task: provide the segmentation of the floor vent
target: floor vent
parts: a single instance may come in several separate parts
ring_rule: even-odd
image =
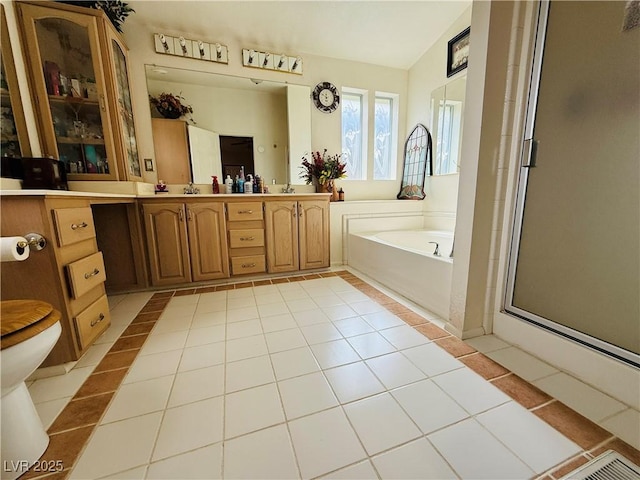
[[[640,480],[640,468],[630,461],[616,452],[610,450],[563,477],[561,480]]]

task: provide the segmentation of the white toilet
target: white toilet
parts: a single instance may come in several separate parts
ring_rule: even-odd
[[[13,480],[27,471],[43,454],[49,443],[49,438],[41,422],[24,380],[43,362],[56,343],[61,333],[60,313],[47,303],[31,300],[11,300],[0,302],[1,343],[0,348],[0,376],[1,394],[0,399],[1,421],[1,436],[2,480]]]

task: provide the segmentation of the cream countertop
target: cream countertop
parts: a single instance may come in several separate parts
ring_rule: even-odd
[[[227,200],[232,199],[245,199],[249,201],[253,198],[277,198],[281,199],[301,197],[327,197],[331,194],[325,193],[300,193],[286,194],[280,193],[258,194],[160,194],[140,195],[126,194],[102,193],[79,191],[55,190],[24,190],[0,190],[0,196],[24,196],[73,197],[112,198],[135,198],[139,199],[182,198],[218,198]]]

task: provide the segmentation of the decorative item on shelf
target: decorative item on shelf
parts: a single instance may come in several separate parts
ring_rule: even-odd
[[[78,0],[55,0],[59,2],[87,8],[91,8],[103,10],[111,22],[118,32],[122,33],[121,25],[122,25],[130,13],[134,12],[136,11],[126,3],[121,0],[92,0],[88,1]]]
[[[242,49],[242,56],[243,66],[284,72],[302,75],[302,58],[299,56],[290,56],[284,53],[259,52],[253,49]]]
[[[186,100],[180,95],[175,95],[163,92],[156,97],[150,95],[149,98],[151,104],[155,106],[157,111],[165,118],[170,119],[177,119],[188,114],[192,114],[193,112],[191,105],[183,105],[181,101]],[[195,125],[195,122],[191,116],[188,117]]]
[[[157,194],[168,193],[168,187],[164,182],[163,180],[159,180],[158,184],[155,185],[155,193]]]
[[[341,154],[327,155],[327,149],[322,152],[316,151],[311,154],[311,161],[303,156],[300,178],[303,178],[307,184],[314,184],[316,188],[316,193],[332,193],[331,201],[338,201],[338,193],[334,180],[346,177],[346,164],[340,161]]]
[[[213,43],[204,41],[199,39],[195,40],[188,39],[182,36],[176,37],[159,33],[154,34],[155,53],[179,56],[219,63],[228,64],[228,46],[215,42]]]

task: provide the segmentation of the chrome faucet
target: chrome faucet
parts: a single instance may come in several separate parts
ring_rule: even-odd
[[[287,186],[282,188],[282,193],[290,194],[295,193],[295,190],[289,183],[286,185]]]
[[[435,244],[435,249],[433,253],[434,256],[440,256],[439,247],[439,246],[438,242],[431,241],[430,244]]]
[[[199,188],[195,187],[191,181],[184,189],[184,194],[199,194],[200,192]]]

